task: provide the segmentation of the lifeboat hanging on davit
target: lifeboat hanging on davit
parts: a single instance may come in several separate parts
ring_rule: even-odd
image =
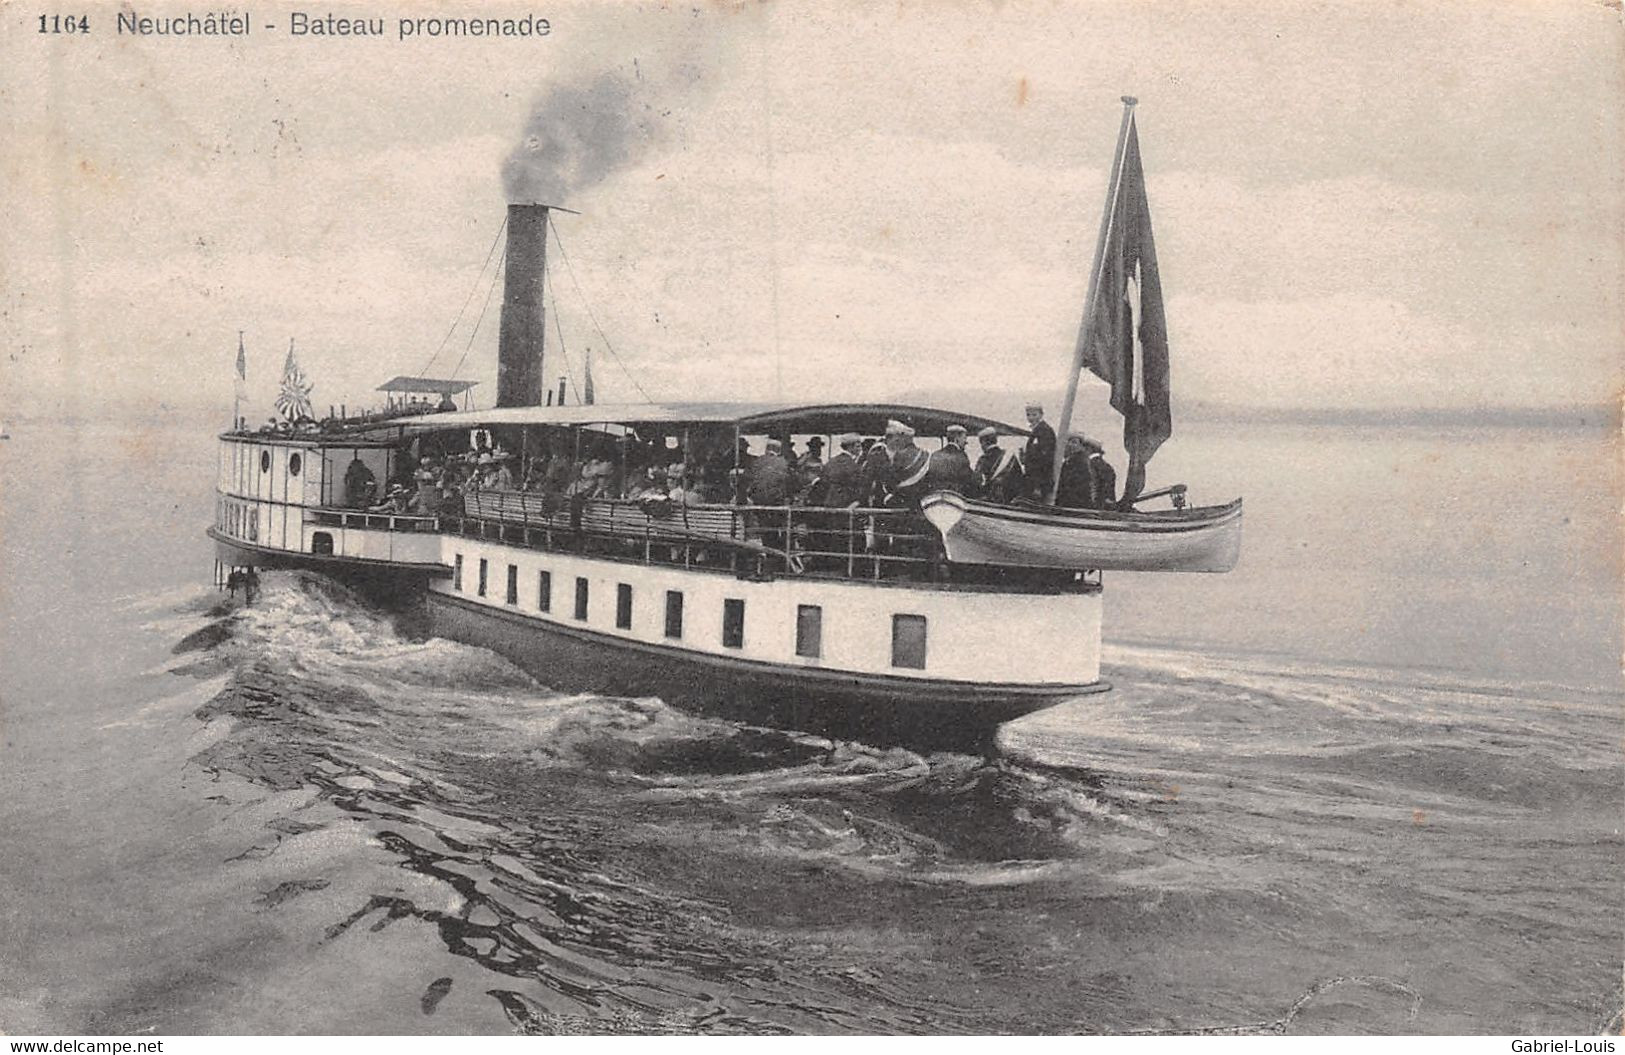
[[[1243,504],[1239,498],[1224,505],[1185,508],[1185,485],[1144,491],[1146,464],[1171,431],[1168,342],[1160,282],[1134,117],[1135,99],[1127,97],[1083,315],[1068,376],[1059,433],[1064,443],[1068,437],[1080,375],[1085,368],[1111,386],[1111,405],[1122,415],[1129,462],[1123,496],[1114,495],[1082,448],[1074,472],[1086,479],[1093,509],[1058,508],[1055,497],[1062,493],[1063,460],[1058,451],[1045,487],[1048,503],[993,504],[939,491],[921,498],[922,513],[940,533],[950,562],[1016,567],[1178,572],[1229,572],[1239,563]],[[1135,504],[1163,496],[1171,497],[1174,509],[1142,513]],[[1080,449],[1092,442],[1078,435]]]

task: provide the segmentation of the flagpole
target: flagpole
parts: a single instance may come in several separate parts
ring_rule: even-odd
[[[1070,431],[1080,376],[1083,367],[1091,322],[1094,317],[1098,296],[1098,289],[1107,240],[1119,190],[1127,140],[1137,99],[1130,96],[1123,96],[1124,111],[1110,175],[1108,192],[1087,289],[1085,306],[1076,342],[1060,417],[1055,454],[1051,470],[1051,486],[1047,504],[1055,505],[1064,458],[1066,438]]]

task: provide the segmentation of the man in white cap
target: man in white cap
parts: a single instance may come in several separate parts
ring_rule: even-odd
[[[978,433],[981,455],[973,468],[977,496],[989,502],[1007,504],[1023,494],[1025,487],[1018,458],[1014,451],[1004,449],[999,444],[999,432],[994,426],[987,426]]]
[[[914,504],[924,492],[923,486],[930,466],[930,456],[915,444],[915,430],[906,424],[893,420],[888,422],[886,429],[886,445],[891,457],[891,466],[886,482],[889,504]]]

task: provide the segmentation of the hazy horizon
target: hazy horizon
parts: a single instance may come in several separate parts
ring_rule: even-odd
[[[450,41],[354,51],[263,33],[231,46],[157,40],[0,36],[8,78],[5,208],[5,406],[27,402],[86,411],[127,398],[229,404],[238,330],[246,330],[251,406],[269,408],[291,336],[320,405],[356,401],[392,373],[493,377],[497,312],[487,260],[512,194],[555,193],[580,214],[554,217],[565,251],[553,259],[549,378],[567,371],[579,388],[582,352],[592,346],[602,401],[728,392],[743,398],[851,398],[951,384],[1023,393],[1054,389],[1073,350],[1124,92],[1139,96],[1138,129],[1167,310],[1175,397],[1254,407],[1571,406],[1615,399],[1625,316],[1625,42],[1617,11],[1595,3],[1492,0],[1464,11],[1391,3],[1311,7],[1164,0],[1157,4],[947,8],[727,6],[678,10],[653,3],[559,4],[547,42]]]

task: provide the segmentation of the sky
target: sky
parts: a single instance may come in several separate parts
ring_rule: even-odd
[[[255,5],[254,15],[285,27],[237,40],[118,37],[112,5],[90,5],[90,36],[40,35],[34,10],[6,4],[0,29],[0,272],[5,404],[13,414],[229,408],[238,331],[248,351],[250,417],[267,416],[290,339],[320,406],[371,402],[373,386],[398,373],[475,378],[480,406],[493,399],[498,295],[485,264],[510,194],[558,193],[579,214],[555,216],[568,263],[552,258],[558,321],[545,372],[579,379],[582,350],[592,346],[599,401],[722,398],[867,400],[945,388],[983,392],[1013,420],[1024,400],[1062,387],[1078,326],[1124,94],[1133,94],[1169,321],[1176,421],[1182,401],[1247,408],[1564,407],[1618,402],[1625,317],[1625,42],[1618,4],[1555,0],[1443,2],[836,3],[484,5],[487,14],[545,13],[552,32],[543,40],[395,40],[397,14],[467,14],[473,9],[410,3],[370,8],[389,22],[383,40],[289,39],[285,6]],[[1105,387],[1087,380],[1085,414],[1104,413]]]

